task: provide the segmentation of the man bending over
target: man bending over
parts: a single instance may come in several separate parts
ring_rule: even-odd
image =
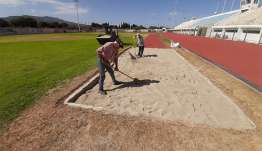
[[[100,76],[99,77],[99,93],[102,95],[106,95],[106,91],[104,89],[105,71],[105,69],[107,70],[112,79],[114,85],[119,85],[123,83],[118,81],[115,78],[114,71],[119,71],[118,66],[118,49],[123,47],[121,43],[116,41],[114,42],[108,42],[99,48],[97,50],[97,64],[99,71]],[[115,69],[113,70],[111,64],[112,63],[116,64],[115,65]]]

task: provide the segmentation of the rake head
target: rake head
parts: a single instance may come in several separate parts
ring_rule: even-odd
[[[136,60],[137,59],[133,54],[129,52],[129,54],[132,60]]]

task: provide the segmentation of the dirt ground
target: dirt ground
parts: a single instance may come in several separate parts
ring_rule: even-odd
[[[90,73],[81,76],[68,83],[63,86],[52,91],[46,96],[41,99],[38,104],[26,111],[10,125],[0,137],[0,150],[6,151],[19,150],[19,151],[36,150],[89,150],[106,151],[128,150],[132,151],[141,150],[149,151],[156,150],[178,150],[219,151],[229,151],[233,150],[238,151],[262,151],[262,95],[217,67],[201,59],[190,52],[179,49],[176,51],[183,56],[195,66],[219,88],[235,102],[256,125],[256,130],[245,130],[241,131],[237,130],[229,129],[206,127],[188,125],[180,122],[168,122],[140,117],[134,117],[106,114],[99,112],[77,108],[73,108],[63,105],[63,96],[79,86],[82,82],[90,77]]]

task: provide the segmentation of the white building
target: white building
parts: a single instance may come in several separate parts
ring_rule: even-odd
[[[212,27],[212,33],[211,31],[209,37],[213,38],[217,38],[229,40],[240,41],[249,42],[251,43],[262,44],[262,25],[234,25],[230,26],[216,26]]]
[[[175,33],[182,34],[192,35],[197,36],[205,36],[213,38],[219,38],[223,39],[243,41],[261,44],[262,42],[262,0],[240,0],[240,9],[233,11],[228,12],[210,16],[188,21],[181,24],[177,26],[173,29],[171,31]]]
[[[240,8],[242,12],[244,12],[248,10],[257,8],[261,6],[262,4],[262,0],[240,0]]]
[[[202,36],[206,35],[207,30],[218,22],[229,17],[233,15],[242,12],[239,10],[234,10],[236,11],[225,12],[227,13],[222,13],[210,16],[197,19],[194,19],[183,23],[175,27],[172,31],[176,33],[182,34],[193,35],[197,36],[198,35],[202,35]],[[205,32],[203,31],[204,29],[205,31]]]

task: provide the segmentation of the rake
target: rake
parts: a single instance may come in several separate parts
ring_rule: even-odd
[[[136,60],[137,59],[132,53],[128,52],[132,60]]]
[[[136,78],[134,78],[121,71],[117,71],[120,73],[123,75],[124,75],[129,78],[133,80],[135,82],[139,82],[140,80]]]

